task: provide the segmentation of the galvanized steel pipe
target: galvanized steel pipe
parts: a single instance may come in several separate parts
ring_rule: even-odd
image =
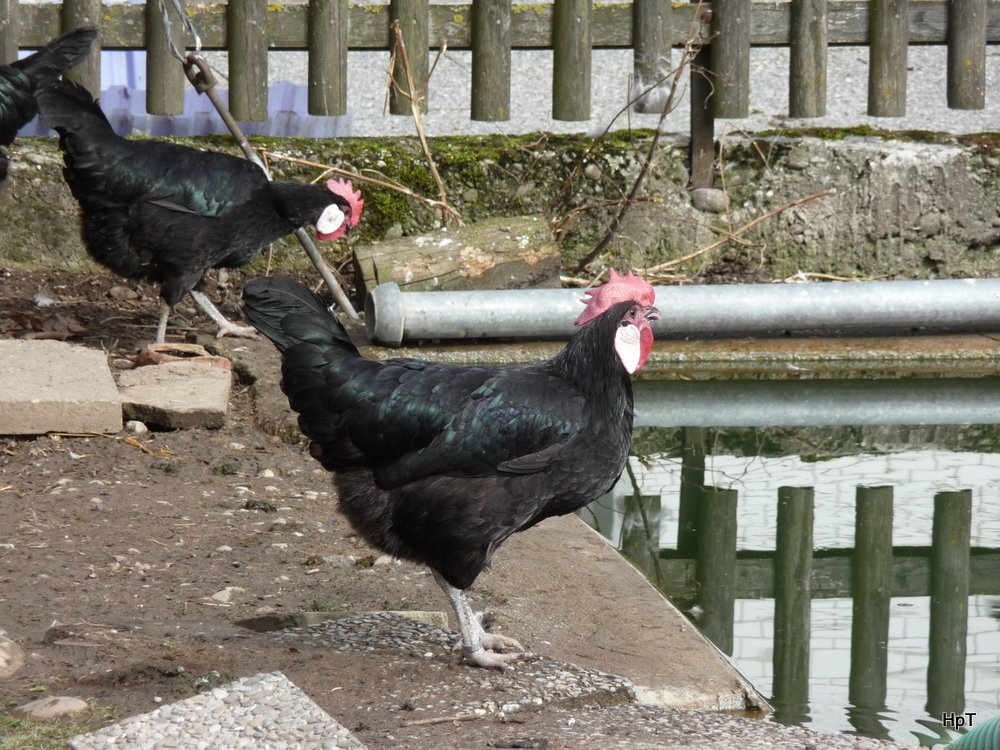
[[[1000,330],[1000,279],[961,279],[947,280],[834,283],[656,286],[656,302],[662,317],[654,323],[654,333],[661,338],[727,338],[752,336],[893,334]],[[580,313],[583,291],[575,289],[435,292],[402,292],[395,283],[379,284],[366,301],[366,326],[371,339],[394,347],[405,340],[483,338],[568,338],[574,331],[573,322]]]

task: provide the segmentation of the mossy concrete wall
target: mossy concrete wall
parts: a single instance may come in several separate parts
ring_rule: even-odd
[[[724,140],[718,185],[729,194],[729,213],[715,214],[695,210],[686,187],[686,143],[673,137],[660,140],[643,192],[623,220],[620,234],[603,256],[616,264],[646,268],[686,255],[761,215],[810,194],[831,188],[835,194],[775,214],[732,241],[676,269],[685,275],[711,281],[783,278],[799,272],[894,279],[1000,275],[1000,140],[922,142],[866,135],[829,140],[799,134]],[[430,143],[451,202],[468,222],[491,216],[543,215],[553,221],[567,270],[597,243],[638,173],[651,141],[650,132],[617,133],[597,143],[585,137],[544,135],[436,138]],[[27,138],[13,145],[11,176],[0,197],[0,266],[91,268],[78,237],[76,207],[60,175],[61,161],[53,138]],[[255,145],[302,159],[393,180],[423,195],[436,198],[436,189],[415,139],[255,140]],[[426,231],[440,225],[440,214],[385,188],[365,186],[366,217],[349,242],[364,243]],[[320,176],[320,169],[275,160],[270,163],[277,179],[309,180]],[[236,153],[229,138],[197,138],[178,142]],[[278,264],[305,262],[296,244],[285,241],[279,248]],[[324,248],[331,261],[350,252],[343,241]]]

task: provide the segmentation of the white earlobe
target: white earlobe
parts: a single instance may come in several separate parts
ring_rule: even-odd
[[[635,373],[639,365],[641,355],[640,334],[639,329],[633,325],[626,325],[618,328],[616,332],[614,348],[619,359],[629,375]]]
[[[317,232],[324,234],[331,234],[337,231],[343,224],[345,219],[345,215],[338,205],[332,204],[325,208],[317,222],[316,227]]]

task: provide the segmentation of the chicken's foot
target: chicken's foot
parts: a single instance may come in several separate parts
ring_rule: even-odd
[[[190,294],[195,301],[202,309],[219,327],[216,338],[221,338],[227,335],[244,338],[259,339],[256,329],[251,326],[238,326],[227,319],[203,292],[192,290]]]
[[[454,610],[461,635],[463,658],[466,662],[476,666],[503,671],[512,663],[534,657],[516,640],[502,635],[485,632],[478,618],[473,611],[463,590],[452,587],[437,571],[431,570],[435,580],[447,596]]]

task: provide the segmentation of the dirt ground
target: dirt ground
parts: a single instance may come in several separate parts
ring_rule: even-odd
[[[370,747],[468,747],[474,731],[477,746],[525,746],[525,737],[557,737],[566,717],[539,711],[517,717],[517,721],[423,722],[412,696],[440,695],[435,685],[449,685],[441,706],[510,700],[509,678],[459,665],[455,653],[365,655],[277,645],[272,637],[235,625],[246,618],[320,611],[346,614],[386,610],[447,610],[447,602],[424,569],[379,558],[358,540],[335,509],[330,478],[296,442],[285,442],[257,427],[247,367],[276,379],[277,356],[269,342],[226,339],[222,346],[238,363],[227,426],[220,430],[155,431],[140,435],[0,438],[0,629],[27,652],[27,665],[0,685],[0,706],[7,709],[47,695],[73,695],[109,709],[109,719],[121,718],[190,696],[201,689],[260,672],[280,670]],[[153,338],[158,304],[153,287],[127,284],[110,275],[0,270],[0,337],[58,337],[106,351],[113,370],[130,367],[138,348]],[[475,606],[486,608],[500,632],[516,631],[504,610],[504,592],[492,589],[488,574],[475,586]],[[183,303],[168,328],[168,340],[214,332],[212,324],[191,305]],[[239,319],[238,302],[244,278],[236,273],[208,291],[228,316]]]

